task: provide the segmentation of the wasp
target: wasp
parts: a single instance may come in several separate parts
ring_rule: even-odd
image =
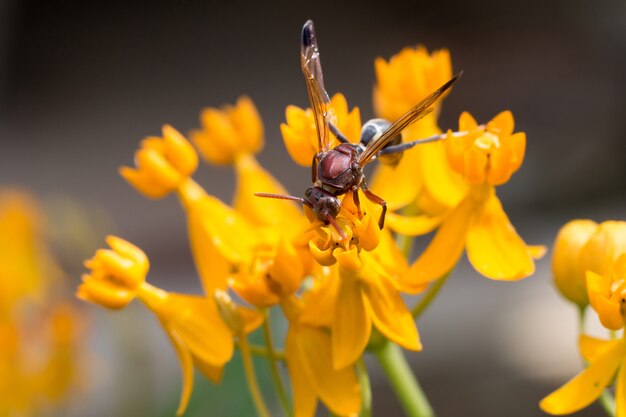
[[[361,132],[360,143],[353,144],[335,127],[336,121],[330,105],[330,98],[324,86],[319,50],[313,23],[310,19],[303,26],[301,37],[301,65],[314,118],[318,140],[318,152],[314,155],[312,163],[312,185],[305,192],[303,197],[256,192],[255,196],[297,201],[311,209],[319,220],[331,225],[345,238],[344,234],[335,220],[341,209],[340,196],[351,191],[355,205],[360,213],[359,188],[366,198],[382,207],[382,211],[379,220],[379,228],[383,228],[387,206],[385,201],[367,188],[364,172],[364,167],[375,159],[397,156],[388,163],[397,163],[402,152],[420,144],[442,139],[442,135],[402,143],[400,134],[405,128],[433,111],[432,106],[454,83],[461,76],[461,72],[414,106],[392,123],[382,119],[373,119],[364,124]],[[331,149],[332,139],[331,134],[341,143]]]

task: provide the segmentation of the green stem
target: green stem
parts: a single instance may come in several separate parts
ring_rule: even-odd
[[[400,401],[405,412],[408,417],[435,417],[434,412],[427,399],[410,367],[400,347],[390,342],[386,342],[373,352],[380,363],[396,395]]]
[[[256,356],[269,357],[270,353],[266,347],[250,344],[249,343],[250,353]],[[279,349],[274,349],[273,355],[276,360],[285,361],[285,352]]]
[[[616,405],[615,400],[613,396],[609,391],[605,389],[602,393],[599,398],[599,402],[602,407],[606,413],[610,417],[616,417]]]
[[[361,391],[362,406],[361,408],[360,417],[372,417],[372,396],[371,387],[367,370],[363,356],[361,359],[356,363],[357,375]]]
[[[452,272],[452,270],[447,273],[434,282],[416,305],[412,310],[412,314],[415,319],[419,318],[424,311],[428,308],[448,279]]]
[[[264,400],[258,385],[250,348],[247,338],[243,333],[238,337],[239,346],[243,362],[245,374],[249,390],[257,413],[259,417],[270,417],[270,414]]]
[[[281,405],[284,411],[287,416],[292,416],[293,412],[282,380],[279,371],[277,364],[278,358],[275,353],[269,321],[269,317],[266,317],[263,323],[263,335],[267,350],[268,353],[267,358],[269,364],[272,377]]]

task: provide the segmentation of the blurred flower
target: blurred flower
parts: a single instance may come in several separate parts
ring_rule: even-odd
[[[409,230],[411,235],[425,234],[431,231],[441,222],[442,216],[448,209],[457,205],[466,193],[466,187],[459,175],[450,168],[446,160],[444,144],[439,141],[421,145],[404,153],[398,165],[379,164],[370,182],[370,189],[387,200],[390,209],[395,210],[411,205],[417,213],[412,220],[415,224]],[[419,46],[415,48],[406,48],[386,62],[383,58],[376,58],[375,65],[377,84],[374,89],[374,108],[377,115],[391,121],[396,120],[409,109],[446,82],[452,77],[452,68],[449,52],[444,49],[429,54],[425,47]],[[402,138],[404,142],[429,137],[442,133],[436,123],[442,99],[434,105],[434,112],[418,122],[411,125],[403,131]],[[392,215],[389,220],[392,228],[394,219]]]
[[[318,136],[312,111],[309,107],[305,110],[289,104],[286,109],[286,123],[282,123],[280,127],[284,142],[287,150],[294,161],[300,165],[306,167],[311,166],[314,155],[319,152],[318,145]],[[360,110],[355,106],[350,112],[345,97],[340,93],[336,93],[331,99],[330,106],[336,119],[336,127],[341,132],[353,143],[360,142],[361,125]],[[333,139],[331,142],[331,148],[340,143],[331,135]]]
[[[36,200],[25,192],[16,190],[0,190],[0,261],[2,265],[0,272],[0,416],[34,416],[52,412],[54,406],[65,400],[74,389],[80,386],[80,376],[84,374],[80,365],[83,358],[83,348],[80,337],[83,323],[80,312],[62,298],[64,294],[63,274],[50,254],[44,236],[44,218]]]
[[[154,198],[162,198],[179,187],[183,181],[189,177],[196,170],[198,163],[197,154],[191,145],[179,132],[169,125],[164,125],[162,129],[163,137],[149,137],[143,140],[140,148],[135,154],[135,163],[137,168],[122,167],[119,172],[130,184],[147,197]]]
[[[616,417],[626,417],[626,338],[615,340],[603,340],[581,335],[580,340],[580,350],[589,366],[566,384],[542,400],[539,405],[545,412],[556,415],[568,414],[573,413],[589,405],[597,399],[605,388],[611,384],[616,373],[619,369],[616,379]],[[601,275],[591,271],[587,271],[587,285],[590,303],[598,315],[603,325],[609,329],[616,330],[623,327],[626,314],[624,308],[626,301],[626,253],[617,259],[608,272]]]
[[[466,248],[469,260],[477,271],[488,278],[498,280],[515,280],[527,277],[534,272],[534,257],[543,256],[543,247],[529,247],[517,234],[495,193],[495,186],[503,183],[518,169],[523,157],[525,138],[524,133],[511,135],[513,128],[513,119],[510,112],[502,112],[485,126],[479,126],[467,112],[460,116],[460,130],[467,133],[458,138],[449,133],[446,140],[447,155],[451,166],[463,175],[470,186],[465,196],[458,205],[448,212],[430,244],[420,257],[416,260],[402,280],[408,289],[414,287],[418,291],[424,284],[440,278],[452,269]]]
[[[110,235],[106,241],[113,250],[99,250],[92,259],[84,264],[93,271],[89,274],[85,274],[77,292],[79,298],[113,309],[123,308],[137,296],[156,316],[175,347],[180,360],[183,372],[183,390],[177,415],[181,415],[186,408],[193,386],[193,364],[212,381],[217,382],[221,379],[222,367],[231,359],[234,348],[233,337],[249,332],[260,325],[262,318],[260,314],[247,310],[241,313],[242,327],[235,329],[228,326],[233,322],[225,322],[223,313],[212,296],[207,297],[170,293],[150,285],[144,281],[149,268],[148,258],[142,250],[127,241]]]
[[[202,156],[210,163],[219,165],[226,164],[233,164],[240,156],[255,154],[263,148],[263,125],[256,108],[250,98],[243,96],[238,99],[235,106],[225,105],[223,109],[209,108],[203,110],[201,114],[202,129],[193,131],[190,138],[198,148]]]

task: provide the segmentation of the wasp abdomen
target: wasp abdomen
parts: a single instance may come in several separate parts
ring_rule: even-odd
[[[391,124],[390,122],[384,119],[376,118],[378,119],[372,119],[368,121],[362,126],[360,142],[363,146],[367,146],[368,143],[379,138],[388,128]],[[391,154],[381,155],[376,158],[382,162],[389,165],[397,165],[401,158],[402,153],[393,153]],[[400,134],[391,140],[384,148],[400,144],[402,141]]]

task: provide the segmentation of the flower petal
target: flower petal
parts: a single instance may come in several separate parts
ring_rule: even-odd
[[[372,318],[374,326],[384,334],[389,339],[407,349],[416,351],[420,351],[422,347],[416,325],[410,312],[407,308],[399,292],[392,283],[390,278],[382,274],[378,274],[377,278],[368,281],[363,285],[365,297],[365,305]]]
[[[432,217],[427,215],[407,216],[398,214],[391,212],[387,212],[384,224],[394,231],[407,236],[420,236],[432,232],[442,221],[442,216],[438,216]]]
[[[294,332],[293,327],[289,328],[285,344],[285,353],[292,389],[294,404],[294,417],[313,417],[317,407],[317,394],[306,371],[304,362],[301,357],[297,339],[298,335]]]
[[[354,364],[364,351],[369,339],[371,331],[371,319],[365,307],[362,292],[361,284],[353,274],[347,273],[340,273],[341,283],[335,305],[335,319],[332,323],[332,356],[334,369],[341,369]]]
[[[288,194],[284,187],[268,172],[262,167],[252,155],[243,155],[236,159],[235,167],[237,174],[237,188],[235,194],[233,206],[249,221],[257,226],[281,227],[283,231],[289,232],[297,229],[296,225],[302,221],[303,215],[292,201],[257,197],[255,193],[260,192],[283,195]]]
[[[614,340],[605,340],[593,337],[587,335],[581,334],[579,337],[579,348],[580,352],[584,359],[588,362],[594,362],[605,350],[613,345]]]
[[[179,417],[183,415],[187,407],[193,388],[194,379],[193,368],[193,362],[191,354],[178,334],[172,329],[168,329],[164,326],[167,334],[171,341],[175,349],[181,365],[182,379],[182,390],[178,408],[175,414]]]
[[[560,388],[545,398],[540,402],[540,407],[544,412],[555,415],[561,415],[573,413],[589,405],[598,398],[604,389],[609,383],[620,363],[624,352],[623,340],[617,340],[612,342],[612,346],[606,349],[590,366]]]
[[[483,275],[489,278],[497,280],[517,280],[531,275],[535,269],[534,263],[527,245],[516,232],[503,209],[499,200],[494,194],[486,204],[482,213],[475,218],[467,233],[467,255],[474,268]]]
[[[303,367],[309,380],[324,403],[334,414],[344,416],[355,415],[359,413],[361,406],[360,388],[353,365],[341,369],[333,368],[332,363],[331,338],[329,333],[322,329],[309,326],[300,326],[297,331],[296,341]]]
[[[467,230],[476,207],[471,199],[465,198],[457,207],[447,214],[441,226],[427,248],[413,264],[408,271],[399,281],[408,292],[418,292],[424,289],[424,285],[441,277],[452,269],[462,254],[465,244]]]
[[[222,366],[231,359],[234,350],[233,335],[220,316],[212,299],[203,297],[172,293],[169,293],[164,307],[156,312],[160,319],[179,335],[184,344],[188,347],[192,355],[206,363],[215,366]]]

